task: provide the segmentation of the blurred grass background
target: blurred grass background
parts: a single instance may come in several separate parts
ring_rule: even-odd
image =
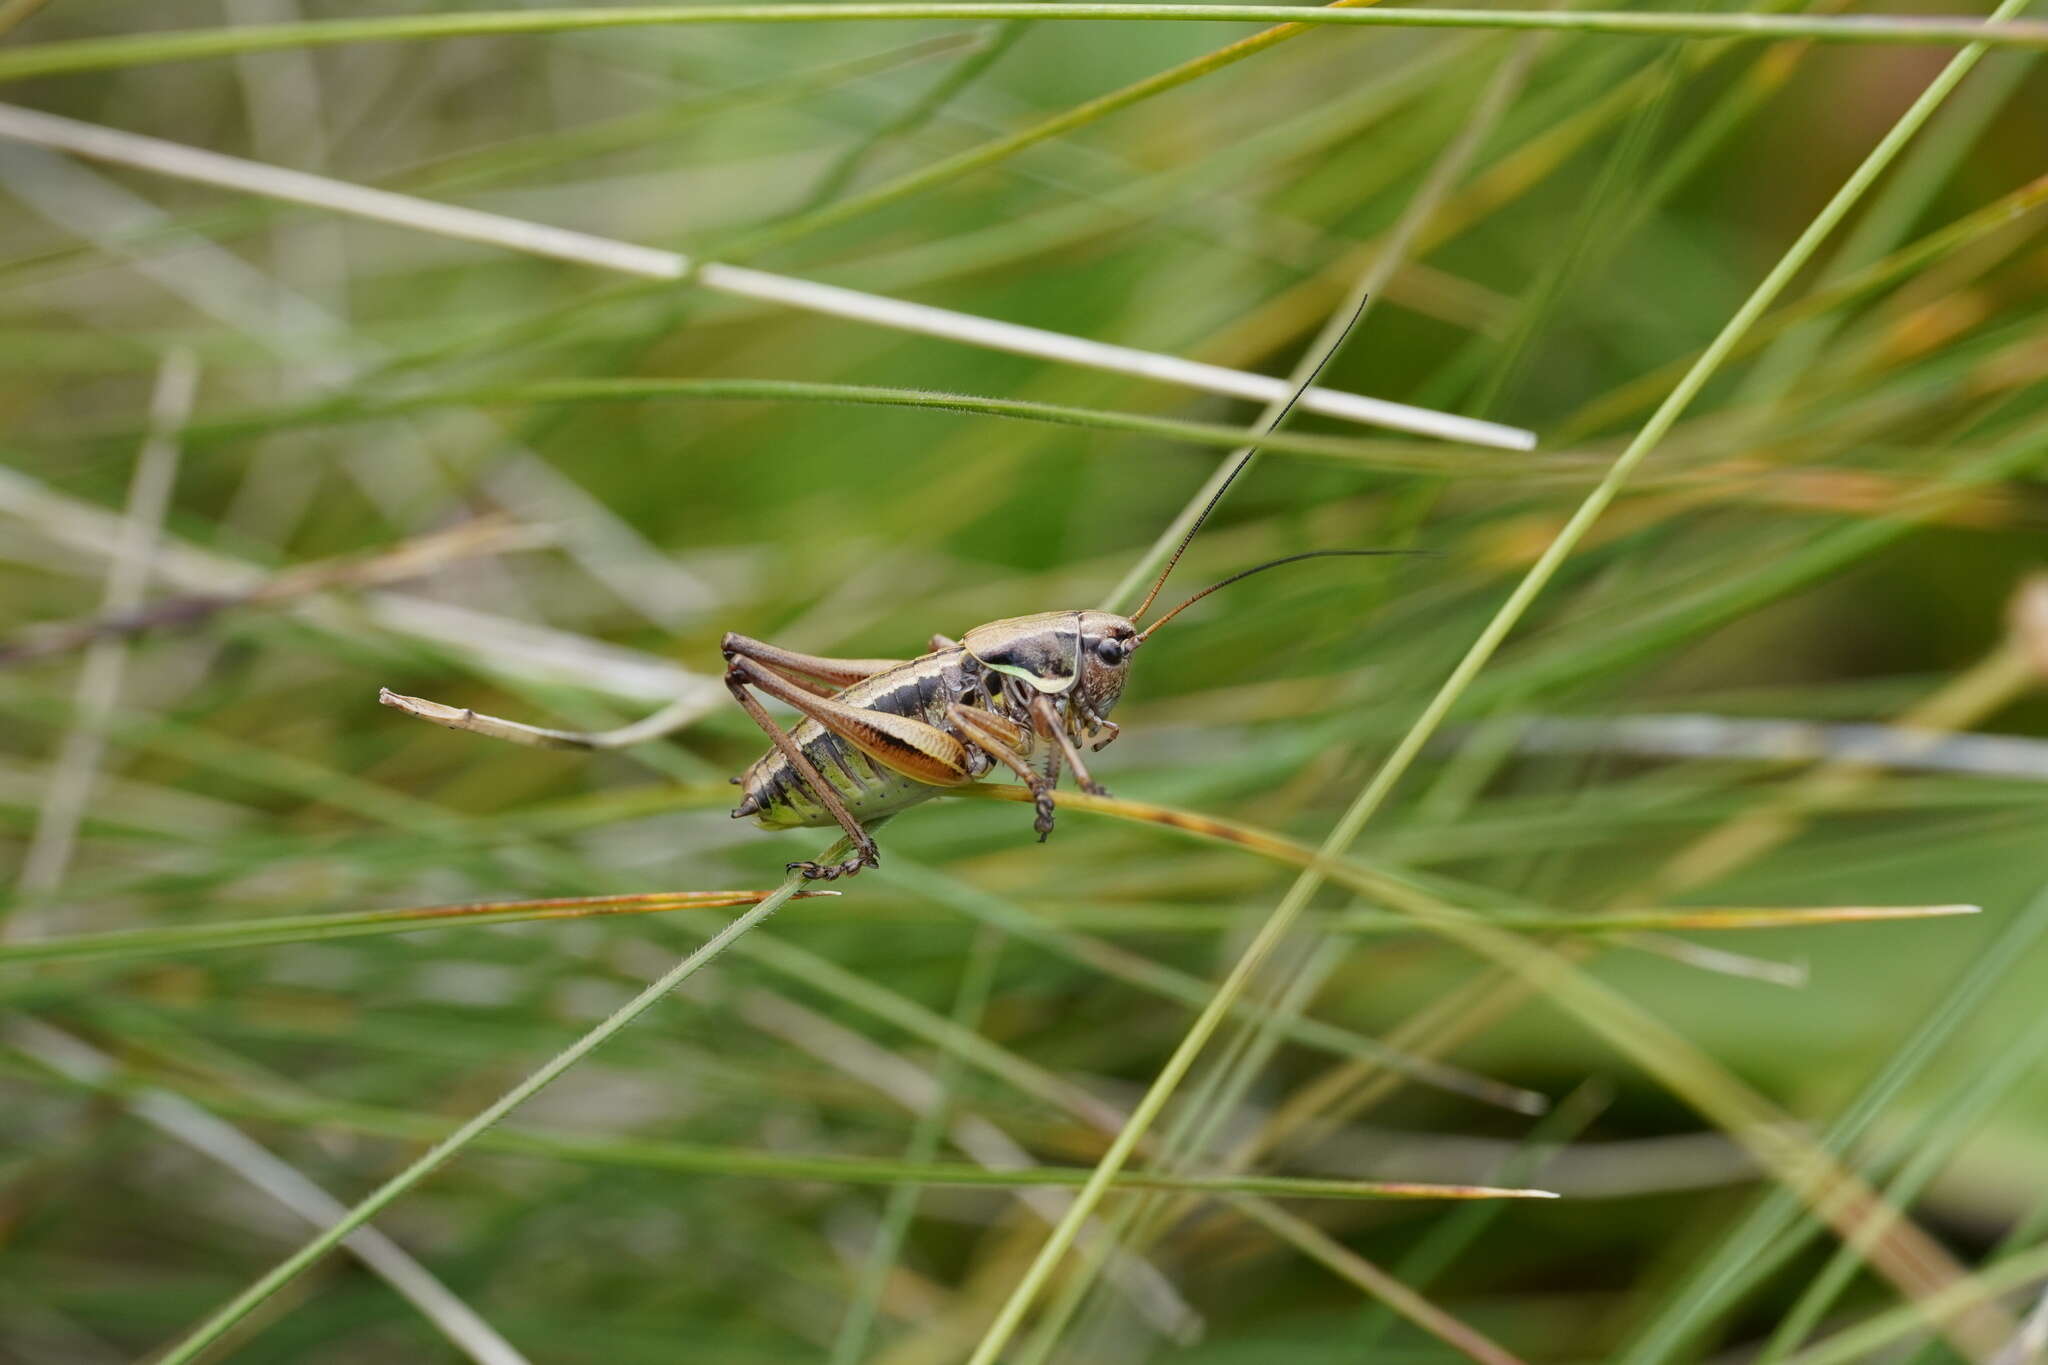
[[[0,145],[0,627],[27,651],[0,674],[0,806],[10,940],[469,900],[771,885],[821,834],[768,835],[724,817],[761,737],[714,685],[724,630],[824,653],[902,656],[987,619],[1100,601],[1213,470],[1220,450],[1116,431],[822,402],[549,396],[559,380],[738,378],[926,388],[1244,426],[1246,405],[293,209]],[[1229,365],[1283,374],[1365,268],[1392,272],[1324,384],[1533,427],[1543,448],[1509,455],[1294,420],[1346,446],[1263,456],[1192,551],[1167,600],[1257,559],[1321,546],[1418,546],[1437,558],[1307,564],[1230,589],[1144,652],[1097,774],[1117,793],[1319,840],[1650,409],[1949,55],[1939,49],[1322,30],[910,195],[873,191],[1239,38],[1241,24],[956,24],[697,27],[294,50],[15,84],[9,101],[350,181]],[[2048,961],[2048,709],[2007,620],[2048,533],[2048,253],[2040,230],[2048,81],[2025,52],[1984,59],[1597,526],[1354,851],[1374,872],[1491,918],[1685,906],[1983,905],[1979,917],[1629,936],[1559,930],[1588,970],[1869,1178],[1961,1269],[1982,1268],[2048,1238],[2048,1110],[2034,1062]],[[1044,1234],[1041,1212],[1003,1188],[888,1188],[745,1164],[761,1157],[1091,1163],[1292,875],[1279,863],[1072,809],[1041,848],[1019,806],[946,800],[891,823],[881,869],[781,915],[514,1118],[528,1150],[476,1148],[377,1222],[534,1361],[963,1360]],[[1284,1203],[1333,1252],[1318,1261],[1232,1198],[1104,1206],[1129,1261],[1100,1284],[1063,1276],[1014,1360],[1439,1361],[1460,1352],[1364,1294],[1346,1256],[1387,1268],[1513,1359],[1776,1360],[1893,1307],[1901,1288],[1858,1267],[1685,1092],[1587,1026],[1572,990],[1522,1000],[1484,957],[1331,888],[1262,988],[1326,1031],[1225,1033],[1169,1113],[1177,1169],[1543,1185],[1554,1203]],[[164,1346],[305,1238],[306,1225],[137,1114],[137,1086],[221,1115],[346,1202],[598,1020],[731,911],[284,943],[0,968],[0,1361],[125,1361]],[[188,603],[184,623],[85,651],[49,632],[100,612],[149,412],[187,362],[195,373],[145,601],[230,592],[489,519],[483,547],[427,552],[406,582],[242,606]],[[378,1278],[340,1257],[263,1308],[232,1341],[236,1361],[446,1360],[455,1350]],[[703,714],[668,740],[594,756],[527,750],[422,726],[374,704],[379,685],[548,725],[604,727],[695,696]],[[5,43],[366,13],[296,0],[0,5]],[[1893,761],[1816,777],[1812,754],[1743,750],[1744,722],[1892,725],[1904,719],[2007,738],[1989,772],[1885,730]],[[1566,1103],[1544,1120],[1411,1083],[1342,1054],[1369,1035]],[[84,654],[124,668],[96,762],[76,729]],[[111,1069],[91,1085],[56,1073],[28,1018],[96,1047]],[[1913,1326],[1848,1359],[1950,1360],[1959,1344]],[[96,769],[69,858],[48,849],[62,783]]]

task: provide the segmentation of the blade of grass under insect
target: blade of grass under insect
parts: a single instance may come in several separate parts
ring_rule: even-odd
[[[2048,50],[2048,25],[1872,15],[1832,20],[1756,14],[1436,10],[1366,10],[1277,5],[1154,3],[1033,3],[1027,0],[850,3],[801,3],[526,10],[302,22],[71,40],[23,46],[0,54],[0,81],[108,70],[267,51],[360,43],[677,25],[959,20],[1284,22],[1288,24],[1546,30],[1646,37],[1730,38],[1765,41],[1793,39],[1860,44],[1965,45]]]
[[[1803,268],[1854,205],[1982,55],[1984,47],[1971,46],[1955,56],[1836,193],[1734,315],[1681,383],[1676,387],[1532,567],[1324,843],[1324,857],[1348,849],[1515,624],[1633,472],[1695,398],[1750,326]],[[1262,960],[1289,929],[1323,879],[1319,871],[1305,871],[1247,949],[1158,1077],[1096,1169],[1104,1178],[1118,1171]],[[1056,1229],[976,1350],[969,1365],[992,1365],[1009,1341],[1084,1219],[1102,1197],[1102,1183],[1083,1188],[1068,1219]],[[2004,0],[1993,17],[2002,20],[2025,8],[2025,0]]]
[[[720,262],[695,262],[682,254],[353,184],[0,103],[0,136],[172,177],[300,203],[448,237],[654,280],[694,283],[707,289],[969,344],[1246,398],[1275,402],[1291,392],[1276,378]],[[1307,409],[1371,424],[1513,449],[1533,448],[1533,433],[1336,390],[1311,389],[1299,401]]]
[[[347,1215],[277,1266],[159,1357],[161,1365],[185,1365],[271,1296],[328,1253],[343,1238],[458,1153],[473,1140],[579,1062],[779,908],[803,886],[801,878],[793,874],[775,892],[746,911],[591,1030],[351,1208]],[[843,847],[825,855],[829,858],[845,856]]]
[[[940,1105],[942,1093],[931,1073],[854,1033],[822,1015],[797,1005],[749,996],[738,1003],[741,1020],[813,1056],[915,1113]],[[1118,1256],[1115,1270],[1118,1285],[1149,1323],[1171,1336],[1185,1335],[1198,1315],[1158,1267],[1132,1256]],[[998,1127],[977,1115],[962,1113],[948,1128],[952,1143],[985,1168],[1006,1169],[1036,1165],[1029,1153]],[[1038,1197],[1020,1193],[1016,1200],[1034,1221],[1055,1223],[1068,1204],[1063,1193],[1033,1191]],[[1114,1131],[1114,1119],[1107,1116],[1088,1120],[1099,1131]],[[1084,1232],[1084,1243],[1094,1243],[1100,1233]]]

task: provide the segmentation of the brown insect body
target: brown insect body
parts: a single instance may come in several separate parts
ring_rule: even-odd
[[[1051,828],[1051,796],[1064,755],[1085,789],[1099,791],[1078,756],[1079,745],[1104,746],[1118,733],[1107,717],[1122,693],[1138,631],[1133,621],[1113,613],[1083,609],[1042,613],[994,622],[972,629],[957,642],[936,638],[932,652],[907,661],[837,660],[793,654],[738,636],[726,637],[730,685],[755,685],[792,703],[804,717],[737,781],[745,793],[734,817],[752,817],[766,829],[844,825],[835,803],[862,828],[1005,764],[1040,793],[1038,827],[1042,838]],[[829,877],[857,870],[844,864],[814,872]],[[854,679],[832,692],[814,687],[850,677]],[[791,695],[804,687],[812,697]]]

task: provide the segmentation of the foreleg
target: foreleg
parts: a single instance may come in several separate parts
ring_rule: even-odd
[[[1106,789],[1093,780],[1077,748],[1047,696],[1041,693],[1033,697],[1030,707],[1038,731],[1056,743],[1074,772],[1076,783],[1086,794],[1108,796]]]

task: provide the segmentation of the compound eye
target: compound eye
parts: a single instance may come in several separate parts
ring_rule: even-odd
[[[1099,659],[1105,664],[1113,666],[1120,664],[1124,661],[1126,650],[1122,641],[1112,638],[1103,638],[1094,648]]]

